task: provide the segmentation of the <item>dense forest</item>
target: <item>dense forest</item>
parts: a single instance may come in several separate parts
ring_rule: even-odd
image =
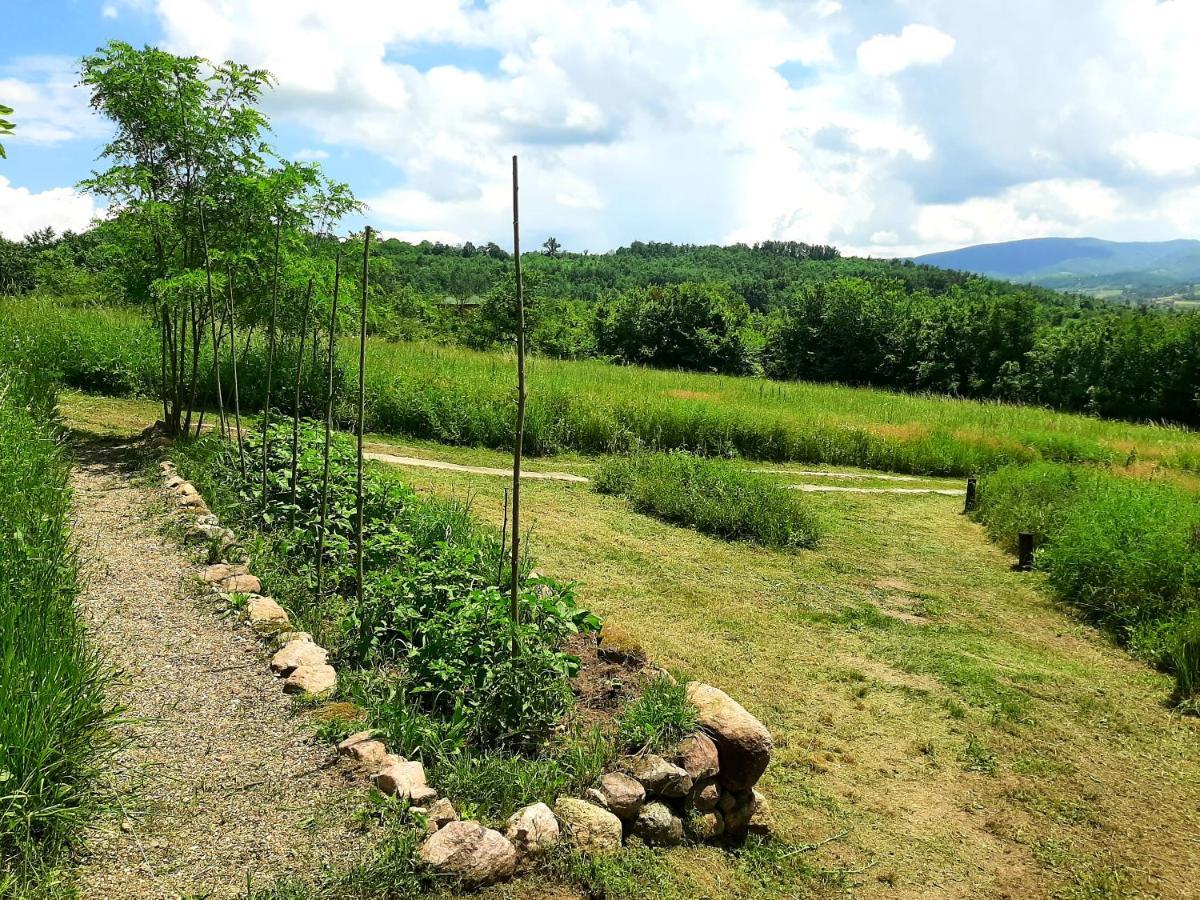
[[[828,381],[1032,403],[1114,417],[1200,423],[1200,317],[1186,312],[1120,308],[1097,300],[901,261],[841,257],[835,248],[786,242],[720,247],[637,242],[606,254],[566,253],[550,238],[540,252],[524,254],[531,302],[527,325],[531,348],[546,355],[789,379]],[[394,239],[378,242],[372,262],[372,330],[380,336],[457,343],[480,349],[511,342],[511,254],[496,245],[407,244]],[[36,233],[19,242],[0,241],[0,284],[6,294],[43,293],[79,303],[122,303],[132,300],[122,262],[120,218],[79,234]],[[322,238],[318,254],[331,258],[340,244],[336,238]]]

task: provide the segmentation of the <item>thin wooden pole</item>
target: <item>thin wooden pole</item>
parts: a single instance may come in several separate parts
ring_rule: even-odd
[[[240,401],[236,349],[235,318],[232,269],[230,263],[226,260],[227,286],[227,305],[230,331],[229,335],[233,385],[232,383],[236,433],[241,474],[245,480],[247,472],[240,414]]]
[[[514,655],[518,652],[517,628],[520,622],[519,585],[520,555],[520,482],[526,398],[525,365],[525,324],[524,295],[521,268],[518,190],[518,158],[515,154],[512,159],[512,183],[515,286],[517,313],[517,366],[518,386],[513,458],[510,612],[513,625],[512,648]]]
[[[499,586],[503,584],[503,578],[504,558],[507,545],[507,531],[509,507],[509,489],[506,487],[503,492],[503,506],[502,529],[500,555],[498,566],[497,585]]]
[[[220,427],[223,435],[228,435],[228,424],[225,413],[220,375],[219,340],[217,330],[217,317],[212,285],[211,260],[203,201],[199,204],[199,216],[202,236],[206,281],[206,291],[209,308],[212,341],[213,361],[213,368],[218,405]]]
[[[293,426],[291,452],[291,471],[290,475],[291,503],[294,511],[298,497],[298,447],[300,412],[300,400],[304,360],[304,355],[313,285],[313,280],[310,276],[307,286],[302,316],[300,339],[297,360],[295,387],[293,403]]]
[[[363,481],[364,468],[363,445],[365,410],[365,355],[367,324],[367,310],[369,267],[369,252],[372,227],[366,226],[364,234],[364,243],[361,288],[359,362],[358,383],[357,462],[356,505],[356,563],[357,567],[356,594],[359,605],[363,603],[364,557],[364,504]]]
[[[276,350],[276,322],[280,259],[280,236],[282,215],[278,215],[276,223],[274,250],[274,268],[271,305],[269,318],[268,363],[265,399],[262,422],[262,460],[261,505],[262,511],[266,512],[267,496],[270,413],[273,372]]]
[[[323,450],[323,470],[321,496],[320,525],[318,535],[317,562],[317,595],[321,596],[323,589],[323,558],[327,520],[329,479],[330,469],[330,449],[333,409],[333,394],[337,314],[340,289],[340,250],[335,257],[335,274],[329,332],[328,362],[325,411],[325,428]]]

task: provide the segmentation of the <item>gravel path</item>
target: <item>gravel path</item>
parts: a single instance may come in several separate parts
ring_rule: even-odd
[[[73,477],[75,525],[84,578],[81,601],[102,652],[122,672],[111,688],[111,699],[126,708],[129,723],[121,729],[128,744],[116,760],[111,778],[125,815],[104,823],[90,836],[77,875],[82,897],[100,898],[230,897],[245,894],[248,874],[258,888],[281,876],[313,874],[323,864],[342,867],[359,848],[345,820],[353,789],[328,750],[313,742],[269,672],[264,647],[246,630],[220,618],[192,586],[198,567],[158,529],[166,512],[153,489],[131,483],[118,448],[82,447]]]

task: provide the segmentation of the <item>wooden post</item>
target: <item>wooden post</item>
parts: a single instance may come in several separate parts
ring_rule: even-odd
[[[296,377],[293,404],[293,429],[291,451],[291,469],[290,476],[291,504],[295,508],[298,498],[298,445],[300,410],[300,399],[307,328],[314,280],[310,277],[308,281],[302,315],[301,331],[296,370]]]
[[[241,475],[245,480],[247,473],[240,414],[240,402],[236,350],[235,317],[233,294],[233,277],[230,263],[226,260],[227,286],[227,295],[226,299],[230,329],[229,335],[233,384],[232,384],[236,431]]]
[[[968,477],[966,483],[966,489],[964,509],[964,513],[970,513],[975,509],[977,501],[977,479],[974,477]]]
[[[366,226],[364,234],[364,243],[361,292],[358,391],[356,525],[356,561],[357,567],[356,594],[359,605],[363,603],[364,549],[363,444],[365,413],[365,354],[367,323],[367,308],[369,273],[369,251],[371,235],[371,226]]]
[[[509,505],[509,490],[506,486],[503,491],[503,503],[502,526],[500,557],[498,565],[497,584],[499,586],[503,584],[503,577],[504,559],[507,543],[507,532]]]
[[[325,410],[325,428],[323,450],[323,466],[320,519],[317,554],[317,597],[321,596],[323,588],[323,555],[327,522],[329,477],[330,469],[330,446],[332,422],[334,369],[335,359],[337,311],[340,289],[340,250],[335,257],[335,274],[329,332],[327,387]]]
[[[282,214],[277,217],[274,247],[274,269],[271,306],[269,319],[268,364],[265,399],[262,422],[262,464],[261,505],[262,511],[266,512],[267,494],[270,414],[272,382],[276,348],[276,324],[280,252],[280,237]]]
[[[1018,562],[1016,568],[1020,571],[1030,571],[1033,567],[1034,545],[1034,534],[1027,532],[1020,532],[1018,535]]]
[[[512,156],[513,233],[514,237],[515,289],[517,312],[517,373],[518,379],[517,404],[513,458],[511,566],[511,583],[510,612],[513,625],[512,651],[515,655],[518,651],[517,631],[520,621],[519,586],[520,566],[520,482],[526,398],[525,365],[525,328],[524,299],[520,251],[518,185],[518,156]]]

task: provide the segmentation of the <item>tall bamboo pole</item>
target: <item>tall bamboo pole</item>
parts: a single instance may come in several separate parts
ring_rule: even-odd
[[[304,355],[313,285],[313,280],[310,276],[307,285],[302,315],[299,350],[297,358],[295,388],[293,402],[293,426],[292,435],[290,485],[292,507],[296,507],[298,496],[298,446],[300,411],[300,400],[304,360]]]
[[[363,455],[363,443],[365,412],[365,356],[367,321],[367,309],[369,266],[369,249],[372,230],[370,226],[365,226],[361,289],[359,364],[358,383],[357,462],[356,511],[356,562],[357,566],[356,595],[360,606],[363,601],[364,557],[364,506],[363,483],[364,460]]]
[[[269,318],[268,363],[265,400],[263,413],[261,505],[262,511],[266,511],[267,495],[270,412],[272,383],[276,349],[276,322],[280,259],[280,238],[282,215],[277,216],[274,247],[274,268],[271,305]]]
[[[515,655],[518,650],[517,629],[520,622],[519,588],[520,568],[520,483],[526,399],[525,360],[525,320],[523,284],[521,272],[518,190],[518,157],[514,154],[512,161],[513,226],[517,319],[517,371],[518,381],[517,404],[513,457],[511,564],[511,581],[510,612],[513,625],[512,650]]]
[[[227,285],[227,294],[226,298],[230,331],[229,335],[232,373],[232,384],[236,434],[241,474],[245,480],[247,472],[240,414],[240,401],[237,364],[234,303],[233,296],[233,276],[231,266],[227,259],[226,263]]]
[[[213,368],[218,405],[220,426],[223,435],[228,435],[228,424],[225,413],[220,375],[219,340],[217,330],[217,317],[212,285],[211,259],[203,201],[199,205],[199,216],[201,228],[206,278],[206,292],[208,301],[210,318],[213,356]]]
[[[340,250],[335,257],[335,274],[329,332],[328,362],[325,411],[325,429],[323,449],[323,467],[320,516],[320,525],[318,535],[317,562],[317,597],[321,596],[323,588],[323,558],[328,506],[328,491],[330,468],[330,447],[333,411],[333,391],[336,338],[337,313],[340,289]]]

